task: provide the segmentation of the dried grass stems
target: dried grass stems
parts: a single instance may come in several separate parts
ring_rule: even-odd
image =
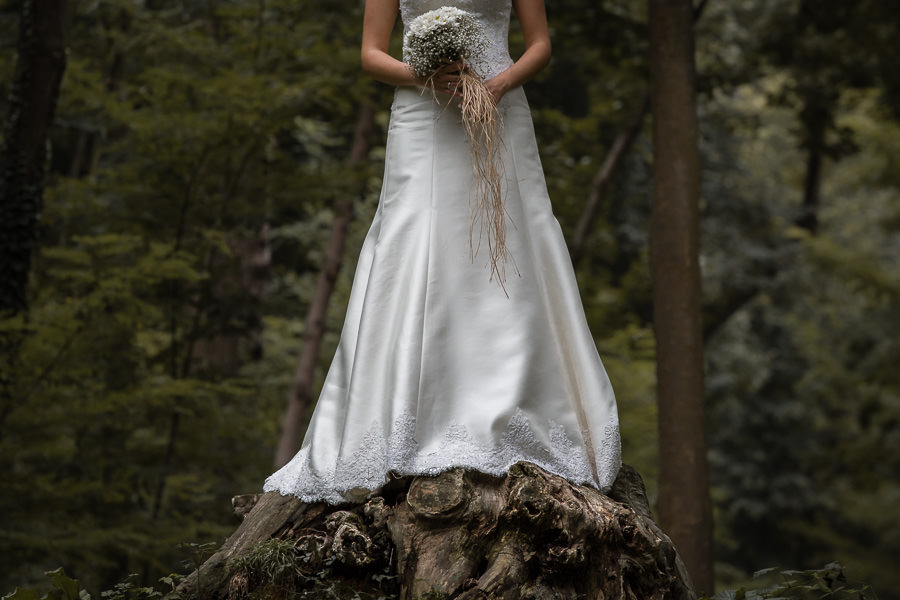
[[[469,242],[473,260],[481,245],[482,238],[486,237],[492,281],[494,277],[508,296],[505,285],[507,264],[512,258],[506,245],[506,231],[507,213],[504,202],[505,189],[503,185],[505,174],[501,154],[502,144],[502,119],[495,105],[493,97],[480,77],[466,70],[461,73],[458,87],[462,97],[460,104],[463,125],[470,141],[473,171],[473,192],[470,197],[469,209],[470,213]]]
[[[469,245],[473,262],[485,239],[489,255],[490,281],[496,280],[508,297],[505,282],[509,263],[518,276],[519,271],[511,254],[506,246],[507,211],[504,203],[505,189],[503,182],[505,175],[501,152],[503,146],[502,131],[502,118],[496,106],[492,95],[482,79],[469,68],[461,68],[457,86],[446,91],[453,95],[459,95],[461,118],[470,145],[473,171],[473,187],[469,202],[470,225],[469,230]],[[425,89],[431,89],[437,102],[441,103],[434,85],[432,72],[425,81]]]
[[[461,96],[460,107],[465,132],[470,142],[474,177],[472,192],[469,199],[470,226],[469,231],[469,244],[473,261],[485,237],[489,256],[490,280],[496,279],[508,296],[505,285],[507,264],[512,258],[506,246],[506,232],[507,216],[504,204],[504,172],[500,152],[502,145],[502,121],[491,94],[482,78],[471,68],[465,66],[460,70],[459,81],[454,89],[447,91]],[[404,59],[417,77],[423,78],[439,103],[434,85],[435,72],[444,65],[455,63],[465,64],[483,57],[486,44],[483,27],[472,14],[457,8],[445,6],[422,14],[410,23],[404,36],[403,51]]]

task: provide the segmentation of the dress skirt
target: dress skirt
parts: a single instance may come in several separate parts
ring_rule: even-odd
[[[529,461],[572,482],[606,490],[612,485],[620,465],[619,427],[614,394],[588,328],[566,245],[551,207],[537,149],[529,107],[521,87],[510,91],[498,105],[503,122],[504,201],[507,212],[506,244],[509,251],[504,289],[491,275],[486,243],[477,222],[470,247],[470,197],[473,179],[469,144],[461,123],[457,100],[410,88],[398,88],[392,105],[382,192],[376,214],[360,253],[341,338],[300,451],[290,462],[267,479],[264,490],[295,495],[305,501],[343,502],[357,499],[385,484],[389,473],[400,476],[438,473],[457,466],[501,476],[516,462]]]

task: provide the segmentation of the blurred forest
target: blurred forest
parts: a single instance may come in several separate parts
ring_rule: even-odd
[[[86,0],[72,3],[70,50],[50,145],[52,153],[26,313],[0,322],[0,335],[19,340],[0,409],[0,593],[45,581],[44,571],[60,566],[93,590],[108,589],[133,572],[146,582],[185,567],[200,543],[221,543],[234,527],[230,496],[259,491],[271,466],[304,332],[304,323],[339,199],[353,199],[355,214],[330,310],[316,377],[321,379],[336,345],[356,256],[377,203],[391,90],[364,77],[357,64],[363,4],[318,0]],[[702,251],[710,470],[715,511],[716,575],[719,587],[740,586],[754,570],[772,566],[805,569],[840,560],[852,579],[869,582],[882,600],[900,597],[900,260],[900,3],[872,0],[709,0],[696,24],[702,166]],[[641,108],[647,87],[647,26],[644,0],[565,0],[547,3],[555,54],[550,67],[527,88],[555,213],[568,237],[573,235],[605,155]],[[589,321],[618,395],[625,460],[644,474],[653,500],[657,467],[655,371],[647,248],[652,166],[648,118],[606,188],[575,265]],[[22,1],[0,0],[0,114],[6,115]],[[376,107],[374,139],[366,161],[348,160],[361,105]],[[522,45],[514,29],[513,52]]]

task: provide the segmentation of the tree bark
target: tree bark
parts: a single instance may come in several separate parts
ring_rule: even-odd
[[[41,208],[47,160],[47,141],[58,98],[61,80],[66,66],[67,0],[27,0],[23,3],[17,57],[3,144],[0,154],[0,315],[12,315],[27,311],[27,285],[32,255],[36,242],[38,214]]]
[[[312,401],[315,368],[325,328],[327,309],[340,269],[349,225],[353,218],[353,198],[338,198],[335,202],[335,215],[323,265],[317,281],[313,299],[307,315],[304,341],[289,398],[281,435],[274,461],[276,470],[285,465],[294,455],[300,446],[305,414]],[[368,154],[371,134],[374,123],[374,109],[371,105],[363,104],[360,109],[349,161],[351,165],[361,162]]]
[[[804,191],[803,202],[800,214],[795,222],[798,226],[803,228],[813,235],[817,233],[819,225],[818,216],[820,201],[822,164],[827,150],[826,134],[832,120],[831,109],[830,105],[821,98],[808,98],[801,113],[801,120],[805,129],[803,146],[807,152],[807,158],[806,171],[804,179]]]
[[[436,476],[395,480],[363,504],[336,507],[323,504],[303,505],[298,499],[273,493],[236,499],[241,514],[249,503],[258,501],[223,548],[184,581],[178,591],[198,598],[240,600],[255,592],[263,597],[320,598],[324,597],[414,599],[551,599],[599,598],[691,600],[695,597],[685,570],[670,540],[652,520],[640,476],[629,467],[624,467],[608,497],[587,486],[576,486],[529,463],[518,463],[501,479],[456,468]],[[272,538],[288,540],[275,562]]]
[[[690,0],[649,0],[651,50],[650,54],[654,157],[654,188],[650,243],[650,266],[653,283],[654,327],[657,343],[657,383],[660,451],[659,510],[661,524],[679,548],[698,591],[713,592],[712,553],[712,515],[709,491],[704,405],[703,358],[699,256],[699,160],[695,87],[692,9]]]

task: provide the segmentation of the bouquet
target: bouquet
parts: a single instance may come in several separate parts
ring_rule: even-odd
[[[473,231],[487,222],[487,243],[490,255],[491,277],[496,275],[502,287],[505,277],[505,262],[508,254],[505,245],[505,212],[502,201],[502,164],[499,159],[500,132],[501,122],[492,97],[483,80],[468,67],[460,70],[459,85],[452,92],[459,92],[461,96],[460,106],[462,121],[471,144],[472,160],[474,175],[474,206],[469,233],[469,241],[474,257],[480,244],[473,244]],[[479,60],[486,48],[486,37],[481,23],[470,13],[454,7],[445,6],[420,15],[409,24],[403,40],[403,56],[416,76],[425,79],[429,86],[436,70],[445,65],[458,62],[467,65]]]

